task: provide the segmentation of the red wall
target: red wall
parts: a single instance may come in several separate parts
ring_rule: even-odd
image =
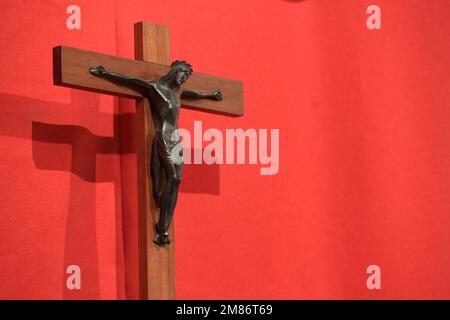
[[[280,128],[280,170],[276,176],[260,176],[259,165],[186,165],[176,215],[176,268],[177,298],[283,298],[290,299],[337,298],[450,298],[450,235],[450,151],[449,58],[450,4],[446,1],[397,0],[211,1],[86,0],[82,1],[54,0],[49,1],[1,0],[0,67],[0,298],[102,299],[136,298],[136,177],[133,129],[133,101],[52,86],[52,47],[62,44],[133,58],[133,23],[143,20],[170,26],[172,58],[190,60],[195,70],[243,80],[245,93],[245,117],[233,118],[183,110],[180,127],[192,128],[194,120],[203,120],[203,128]],[[82,290],[65,290],[66,266],[78,264],[82,271]],[[377,3],[382,9],[382,30],[367,30],[367,6]],[[81,30],[66,29],[66,6],[73,4],[81,6]],[[381,266],[382,290],[368,290],[366,267],[373,264]]]

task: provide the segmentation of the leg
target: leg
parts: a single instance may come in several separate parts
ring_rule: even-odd
[[[160,197],[160,214],[157,226],[157,235],[154,240],[155,243],[159,245],[169,244],[170,242],[168,236],[168,229],[173,216],[177,200],[179,187],[181,180],[182,168],[182,164],[178,165],[175,164],[171,161],[166,161],[165,159],[161,158],[162,165],[164,169],[166,179]]]
[[[152,142],[151,159],[151,167],[152,187],[153,197],[157,207],[159,207],[160,184],[161,180],[161,166],[159,158],[157,152],[157,145],[156,137],[155,137]]]

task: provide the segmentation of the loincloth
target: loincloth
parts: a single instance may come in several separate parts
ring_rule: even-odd
[[[173,137],[168,136],[163,133],[159,133],[157,132],[154,138],[154,142],[156,143],[156,148],[158,156],[161,162],[172,164],[181,164],[183,160],[183,147],[181,138],[179,136]]]

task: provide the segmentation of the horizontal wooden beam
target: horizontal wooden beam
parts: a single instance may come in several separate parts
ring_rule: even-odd
[[[112,71],[144,79],[156,79],[167,73],[169,66],[160,64],[128,59],[110,55],[64,46],[58,46],[53,49],[54,84],[61,86],[80,89],[132,98],[138,98],[142,96],[139,93],[129,88],[114,83],[92,75],[89,72],[89,67],[101,65]],[[234,116],[239,116],[243,115],[243,90],[241,81],[226,79],[205,74],[194,72],[183,87],[190,89],[202,91],[208,91],[219,89],[222,91],[223,101],[214,101],[206,99],[194,100],[183,99],[181,102],[183,106],[196,109],[203,111],[229,115]]]

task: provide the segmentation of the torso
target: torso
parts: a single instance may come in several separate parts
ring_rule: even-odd
[[[178,127],[178,120],[180,109],[180,92],[176,92],[162,85],[156,81],[151,82],[152,87],[148,89],[148,93],[146,96],[149,102],[154,125],[157,134],[161,134],[165,137],[170,138]]]

